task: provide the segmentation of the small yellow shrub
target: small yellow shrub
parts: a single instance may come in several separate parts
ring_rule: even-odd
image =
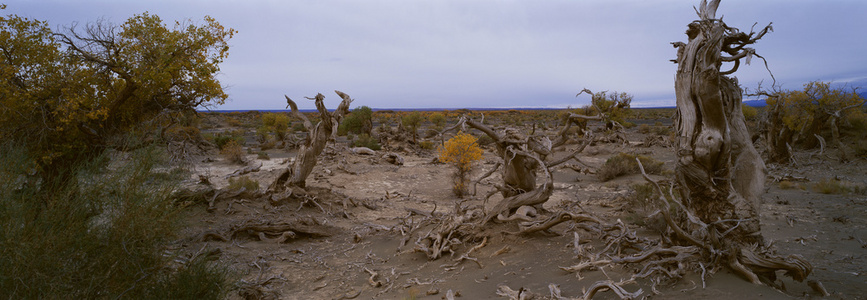
[[[439,160],[445,163],[451,164],[455,168],[455,172],[453,176],[454,183],[453,188],[454,193],[459,197],[463,197],[467,192],[467,188],[469,183],[469,175],[472,170],[474,163],[482,158],[483,151],[479,146],[475,137],[469,134],[461,132],[444,143],[445,146],[439,147]]]

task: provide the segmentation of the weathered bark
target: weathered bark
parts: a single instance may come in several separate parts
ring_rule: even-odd
[[[505,184],[504,197],[509,197],[535,190],[536,180],[536,170],[539,165],[537,160],[523,154],[516,153],[511,149],[523,149],[529,140],[515,129],[507,129],[501,134],[496,133],[490,128],[480,123],[467,119],[466,124],[474,128],[483,132],[493,139],[496,146],[498,155],[504,160],[504,164],[503,179]]]
[[[334,90],[343,99],[335,111],[329,113],[326,108],[323,102],[325,97],[321,93],[312,98],[307,99],[315,101],[315,105],[320,115],[320,122],[313,126],[309,119],[298,110],[296,103],[287,96],[285,96],[288,105],[295,116],[302,120],[304,127],[308,130],[308,134],[304,143],[299,150],[291,167],[287,168],[269,187],[269,191],[274,192],[278,192],[282,190],[287,186],[304,188],[306,185],[306,179],[312,171],[316,164],[317,157],[325,149],[328,139],[337,135],[336,134],[339,123],[349,111],[349,106],[352,100],[347,94]]]
[[[774,163],[787,163],[792,161],[792,154],[789,150],[789,144],[796,133],[787,127],[783,121],[783,109],[781,101],[776,101],[774,105],[766,108],[766,119],[767,125],[766,140],[769,162]],[[780,97],[779,92],[772,94],[765,94],[769,97]]]
[[[759,219],[760,195],[764,185],[765,166],[752,144],[741,110],[742,91],[736,78],[724,76],[737,70],[740,59],[758,56],[753,49],[745,47],[756,42],[771,29],[770,24],[757,34],[752,32],[748,35],[728,26],[715,16],[720,0],[703,1],[698,11],[700,19],[691,23],[687,32],[689,43],[673,43],[678,50],[676,62],[678,66],[675,83],[678,115],[676,121],[678,133],[676,174],[685,206],[697,216],[703,223],[708,224],[709,243],[711,248],[726,251],[730,267],[755,283],[760,283],[755,274],[760,266],[748,265],[745,269],[742,256],[750,245],[762,244]],[[790,269],[806,275],[810,272],[809,264],[800,260],[798,264],[763,266],[774,269]],[[733,69],[725,72],[719,71],[723,62],[735,62]]]
[[[464,124],[481,131],[493,139],[497,148],[497,152],[503,161],[503,176],[504,185],[498,188],[503,195],[503,199],[486,212],[482,224],[486,223],[501,213],[524,206],[531,206],[546,202],[553,193],[553,177],[549,168],[563,163],[571,159],[588,145],[590,140],[589,135],[586,141],[577,149],[561,159],[549,161],[544,160],[552,153],[553,147],[561,145],[566,142],[565,130],[560,131],[561,135],[554,144],[548,137],[541,135],[534,135],[527,137],[515,130],[510,128],[498,133],[486,125],[464,118],[457,125]],[[535,170],[540,169],[545,173],[545,181],[537,188],[536,183],[537,175]]]

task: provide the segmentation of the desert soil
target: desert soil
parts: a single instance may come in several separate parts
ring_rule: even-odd
[[[548,285],[557,284],[565,297],[580,298],[583,289],[602,279],[626,280],[632,271],[617,265],[575,274],[559,269],[577,263],[573,251],[573,232],[593,237],[566,222],[552,228],[552,234],[512,235],[503,232],[517,230],[514,223],[491,223],[485,231],[487,245],[472,253],[479,263],[467,260],[457,263],[447,255],[431,262],[423,253],[413,251],[415,236],[408,237],[400,225],[422,219],[408,210],[449,214],[458,200],[465,205],[483,205],[485,195],[500,178],[497,173],[480,183],[476,195],[460,200],[451,193],[450,166],[433,163],[436,153],[428,150],[400,151],[406,162],[401,166],[393,165],[376,156],[353,154],[338,144],[322,156],[306,184],[314,202],[286,201],[274,205],[267,198],[256,195],[217,200],[211,212],[200,202],[184,210],[187,223],[180,240],[171,246],[191,254],[218,250],[218,261],[227,266],[238,282],[228,298],[256,297],[278,299],[443,299],[451,291],[460,299],[498,299],[498,286],[530,290],[537,299],[552,299]],[[769,166],[767,192],[763,195],[762,220],[764,238],[773,242],[779,254],[801,254],[815,267],[809,279],[820,281],[835,299],[867,299],[867,243],[867,197],[862,194],[821,194],[808,187],[815,183],[832,177],[863,185],[867,182],[867,161],[863,158],[841,164],[830,150],[823,157],[799,152],[797,165]],[[645,236],[657,234],[644,221],[649,211],[627,200],[633,184],[646,183],[640,175],[630,175],[602,183],[594,173],[613,153],[626,152],[647,155],[664,162],[668,173],[655,179],[670,179],[675,157],[671,147],[642,145],[646,135],[633,128],[626,133],[629,143],[591,145],[572,164],[574,168],[554,167],[556,191],[540,212],[546,214],[565,208],[591,213],[606,222],[621,220]],[[751,284],[724,269],[702,280],[701,274],[689,274],[677,282],[656,285],[656,295],[648,281],[625,285],[629,293],[642,288],[641,299],[779,299],[820,297],[808,286],[780,275],[785,291]],[[223,240],[207,237],[206,232],[226,233],[245,224],[303,224],[320,228],[327,236],[299,234],[286,242],[241,235]],[[187,185],[195,185],[200,175],[207,176],[217,189],[227,186],[227,175],[245,166],[227,162],[215,152],[198,159]],[[295,150],[268,150],[270,160],[257,159],[255,154],[247,155],[248,165],[262,164],[260,171],[246,174],[265,188],[288,166]],[[473,176],[477,176],[492,167],[496,157],[489,147]],[[601,292],[595,299],[610,299],[616,296],[610,292]],[[488,206],[502,198],[498,194],[487,201]],[[794,183],[781,189],[778,180]],[[602,243],[591,239],[585,242],[598,247]],[[482,242],[474,239],[467,249]]]

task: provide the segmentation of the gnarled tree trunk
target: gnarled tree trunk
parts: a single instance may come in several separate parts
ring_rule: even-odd
[[[760,195],[764,187],[765,166],[752,144],[741,110],[742,91],[735,77],[724,76],[736,72],[741,59],[756,56],[754,49],[744,47],[756,42],[771,29],[770,24],[758,33],[746,34],[728,26],[715,16],[720,0],[703,1],[698,11],[700,19],[689,24],[687,32],[689,43],[673,43],[678,50],[676,62],[678,66],[675,83],[678,113],[676,122],[678,131],[676,172],[685,206],[707,226],[706,247],[723,251],[731,268],[755,283],[761,283],[756,273],[773,278],[773,270],[782,269],[789,270],[795,279],[801,280],[809,274],[811,266],[800,258],[785,259],[763,256],[763,260],[755,259],[757,251],[761,253],[763,249],[754,250],[752,245],[762,245],[759,219]],[[724,72],[720,70],[722,62],[734,62],[734,68]]]
[[[298,110],[296,103],[286,95],[287,105],[295,116],[302,120],[304,125],[308,132],[305,142],[300,148],[293,164],[282,173],[269,187],[269,191],[276,192],[281,190],[286,186],[305,188],[306,184],[306,179],[312,171],[316,164],[317,157],[325,149],[328,139],[335,136],[339,123],[348,112],[350,103],[353,101],[347,94],[334,90],[343,99],[336,110],[330,113],[327,110],[323,102],[325,97],[321,93],[312,98],[307,99],[315,101],[315,105],[320,115],[320,122],[313,126],[309,119]]]
[[[589,143],[590,137],[577,149],[563,158],[553,161],[546,161],[553,148],[564,144],[568,140],[565,136],[566,130],[561,130],[558,140],[552,143],[548,137],[541,135],[532,135],[527,137],[514,129],[508,128],[499,133],[484,124],[465,118],[463,118],[458,125],[464,124],[481,131],[493,139],[497,149],[497,153],[503,161],[503,176],[504,185],[496,187],[501,191],[504,198],[485,213],[482,224],[486,223],[501,213],[506,213],[522,206],[531,206],[546,202],[553,193],[553,178],[550,168],[568,161],[583,150]],[[537,175],[535,170],[540,169],[545,173],[545,181],[537,188],[536,183]]]

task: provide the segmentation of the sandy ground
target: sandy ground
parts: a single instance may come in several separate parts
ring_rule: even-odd
[[[580,277],[559,269],[576,263],[573,247],[573,232],[582,232],[565,222],[552,228],[555,234],[511,235],[502,232],[515,230],[514,224],[489,224],[487,245],[472,253],[479,262],[465,261],[455,264],[450,256],[431,261],[422,253],[413,251],[413,241],[401,232],[399,224],[421,218],[410,214],[407,208],[448,213],[459,199],[452,195],[449,166],[432,163],[434,152],[400,152],[406,161],[402,166],[392,165],[377,157],[339,151],[323,156],[308,180],[308,189],[319,205],[285,202],[274,205],[264,198],[252,196],[216,201],[214,210],[208,213],[206,204],[196,204],[186,210],[188,225],[182,233],[183,238],[173,246],[192,253],[219,248],[219,259],[237,276],[239,288],[230,292],[230,300],[256,296],[277,299],[444,299],[450,291],[460,299],[497,299],[498,285],[531,290],[538,299],[552,299],[548,285],[557,284],[565,297],[580,297],[583,290],[598,280],[627,278],[631,271],[617,265],[580,273]],[[798,188],[835,176],[863,186],[867,180],[864,157],[842,165],[830,154],[820,157],[799,153],[799,166],[770,166],[762,210],[763,235],[782,254],[801,254],[815,267],[809,279],[822,282],[834,299],[867,299],[867,243],[867,196],[860,194],[823,194]],[[639,175],[630,175],[602,183],[592,172],[614,153],[629,152],[648,155],[665,163],[665,168],[672,171],[674,158],[671,148],[641,146],[645,136],[632,129],[627,134],[630,144],[601,144],[588,147],[573,164],[591,173],[560,167],[554,168],[556,192],[543,207],[548,210],[575,206],[610,223],[619,219],[646,236],[655,235],[644,223],[645,211],[626,200],[632,184],[645,182]],[[654,294],[648,282],[624,285],[630,292],[642,289],[641,299],[778,299],[819,297],[806,285],[781,276],[785,291],[749,283],[723,269],[703,280],[699,274],[689,274],[678,282],[655,286],[660,294]],[[300,235],[284,244],[240,235],[224,241],[204,238],[206,232],[228,232],[245,224],[273,224],[297,222],[331,228],[330,236],[321,237]],[[294,156],[293,151],[269,150],[270,161],[248,155],[249,164],[262,164],[261,170],[246,175],[267,187]],[[199,175],[208,175],[216,188],[227,185],[227,175],[244,166],[224,162],[215,152],[207,161],[197,163],[189,184],[194,184]],[[483,205],[484,196],[501,177],[496,174],[478,184],[477,196],[468,198],[464,205]],[[495,157],[490,148],[475,174],[480,174],[493,166]],[[795,188],[782,189],[775,180],[785,177],[795,181]],[[615,295],[605,291],[594,298],[609,299]],[[588,240],[589,245],[601,245],[601,241]],[[501,199],[494,195],[488,204]]]

